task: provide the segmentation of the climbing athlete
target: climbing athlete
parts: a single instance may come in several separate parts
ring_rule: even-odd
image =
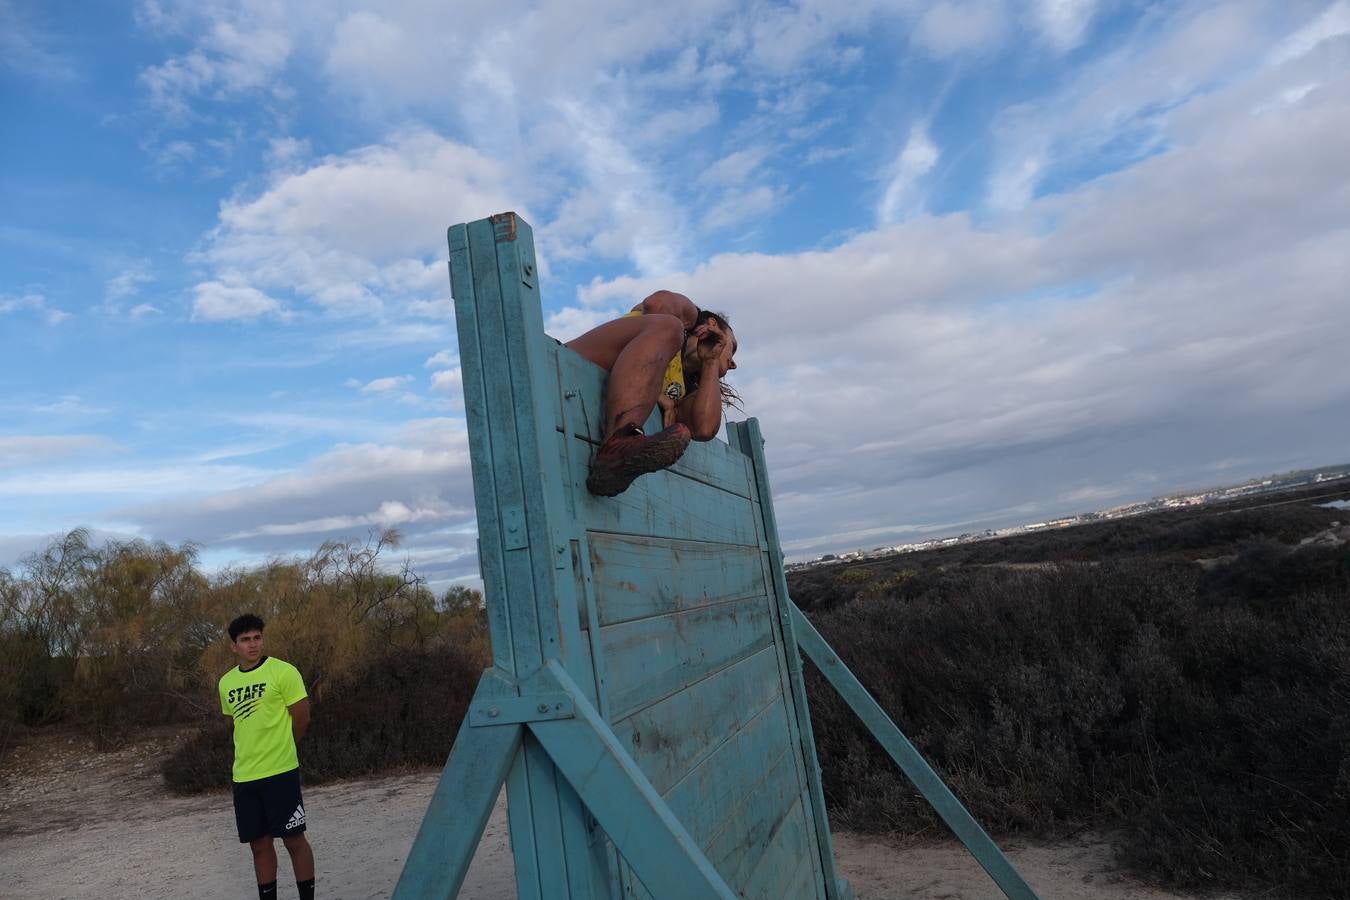
[[[700,309],[686,296],[662,289],[647,297],[624,317],[602,324],[565,345],[609,372],[605,402],[605,435],[587,478],[587,488],[596,495],[613,496],[622,493],[638,475],[668,467],[682,455],[690,440],[711,441],[720,429],[722,406],[735,401],[735,391],[721,381],[735,367],[736,337],[724,315]],[[664,430],[648,437],[641,427],[656,405],[662,408]]]
[[[260,899],[273,900],[277,897],[277,859],[273,839],[280,837],[290,856],[300,900],[313,900],[315,887],[314,856],[305,835],[306,827],[296,744],[303,737],[310,720],[309,698],[299,671],[292,664],[263,654],[263,619],[249,612],[234,619],[228,627],[231,647],[240,663],[220,678],[219,689],[222,711],[232,722],[234,740],[233,797],[239,841],[250,845]]]

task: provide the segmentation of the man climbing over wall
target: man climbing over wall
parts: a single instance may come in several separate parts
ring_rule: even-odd
[[[638,476],[670,466],[681,456],[691,439],[710,441],[720,430],[722,407],[737,400],[735,392],[721,381],[735,367],[736,338],[725,316],[700,309],[683,294],[661,290],[647,297],[627,315],[594,328],[565,345],[610,372],[605,399],[606,432],[587,479],[587,489],[600,496],[614,496],[625,490]],[[641,428],[654,407],[659,405],[663,412],[663,430],[648,437]]]
[[[263,654],[263,619],[251,613],[238,616],[228,627],[232,649],[240,663],[219,679],[219,690],[222,712],[232,720],[234,740],[233,795],[239,841],[250,845],[260,899],[277,899],[277,858],[273,839],[280,837],[290,856],[300,900],[313,900],[315,887],[314,856],[306,837],[305,813],[301,791],[297,745],[308,727],[310,716],[308,696],[299,671],[289,663]]]

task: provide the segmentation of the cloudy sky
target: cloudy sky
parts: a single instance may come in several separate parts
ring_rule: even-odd
[[[1151,2],[1123,0],[687,0],[681,3],[382,0],[149,0],[97,3],[0,0],[0,566],[77,525],[101,535],[198,542],[207,564],[246,563],[395,525],[418,568],[438,581],[475,576],[474,526],[445,248],[446,226],[513,208],[535,226],[548,331],[565,340],[664,286],[731,315],[741,348],[733,381],[764,428],[782,535],[790,558],[1101,508],[1174,490],[1350,458],[1350,0]]]

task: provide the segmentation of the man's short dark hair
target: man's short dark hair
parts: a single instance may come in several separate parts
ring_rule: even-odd
[[[264,621],[257,615],[253,613],[245,613],[234,619],[228,626],[228,632],[232,642],[236,642],[240,634],[251,631],[264,631]]]

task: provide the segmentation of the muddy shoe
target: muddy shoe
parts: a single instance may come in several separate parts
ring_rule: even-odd
[[[591,493],[601,496],[614,496],[624,491],[639,475],[669,467],[681,456],[691,439],[690,431],[684,424],[675,424],[648,438],[638,426],[629,426],[610,436],[601,447],[592,464],[586,484]]]

